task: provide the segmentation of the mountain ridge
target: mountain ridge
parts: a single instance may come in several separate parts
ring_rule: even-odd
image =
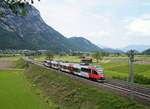
[[[8,14],[5,18],[0,19],[0,24],[1,24],[0,28],[3,28],[9,34],[3,34],[3,36],[5,35],[9,36],[8,39],[8,41],[5,41],[5,44],[3,43],[5,45],[11,44],[10,42],[14,42],[15,39],[8,42],[10,37],[12,39],[11,37],[12,31],[16,37],[14,37],[18,40],[19,39],[23,39],[19,42],[17,43],[22,43],[26,42],[26,44],[19,44],[15,46],[13,46],[14,44],[11,45],[10,48],[18,48],[35,49],[41,49],[45,48],[46,49],[50,49],[54,52],[57,48],[57,51],[61,51],[63,50],[67,51],[71,49],[72,51],[73,49],[73,47],[72,46],[64,36],[55,30],[51,27],[46,24],[41,17],[39,11],[33,7],[28,7],[28,11],[29,9],[27,16],[23,17],[24,16],[17,16],[12,13]],[[3,39],[1,33],[0,38]],[[0,47],[2,49],[3,49],[1,44]],[[4,10],[7,11],[9,10]],[[10,31],[10,35],[9,33]],[[20,46],[21,45],[23,46]],[[56,46],[53,46],[54,45]]]
[[[80,48],[80,50],[85,51],[83,52],[90,51],[94,51],[103,50],[88,40],[82,37],[70,37],[72,38],[68,38],[71,43],[77,48]],[[77,49],[75,50],[79,51],[79,49]]]
[[[141,53],[144,53],[142,54],[150,55],[150,48],[148,49],[147,49]]]
[[[125,51],[125,52],[132,49],[138,51],[138,52],[142,52],[147,49],[150,48],[150,45],[129,45],[123,48],[120,49],[124,51]]]
[[[99,50],[99,48],[95,45],[86,39],[83,38],[82,41],[79,42],[82,43],[88,42],[87,47],[85,47],[77,46],[77,44],[73,42],[54,29],[50,26],[45,23],[41,17],[39,11],[35,8],[32,6],[30,6],[26,9],[28,9],[28,14],[25,16],[18,15],[17,17],[15,14],[14,14],[8,9],[6,9],[0,8],[0,10],[5,12],[5,11],[10,13],[8,14],[7,14],[5,18],[0,18],[0,49],[28,49],[35,50],[44,49],[59,52],[63,51],[67,52],[74,51],[83,51],[90,52],[94,50]]]

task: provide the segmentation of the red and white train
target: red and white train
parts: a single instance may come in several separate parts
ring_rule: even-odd
[[[65,72],[73,74],[87,78],[91,79],[96,81],[103,82],[105,81],[104,70],[100,67],[95,66],[91,66],[76,64],[66,62],[58,61],[50,60],[52,61],[48,60],[45,60],[44,63],[45,66],[48,67],[59,70]]]

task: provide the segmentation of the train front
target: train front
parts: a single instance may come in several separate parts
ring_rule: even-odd
[[[96,66],[95,68],[97,72],[98,76],[97,81],[102,82],[106,81],[105,80],[104,70],[100,67],[98,67]]]

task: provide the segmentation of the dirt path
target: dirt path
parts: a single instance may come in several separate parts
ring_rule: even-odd
[[[16,70],[15,66],[13,66],[12,62],[18,60],[16,59],[0,59],[0,70]]]
[[[150,60],[146,60],[142,61],[137,61],[134,63],[139,64],[150,64]]]

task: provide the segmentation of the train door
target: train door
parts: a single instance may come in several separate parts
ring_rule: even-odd
[[[89,78],[89,77],[88,73],[90,69],[85,68],[81,68],[81,76],[88,78]]]
[[[81,76],[80,70],[82,69],[79,67],[73,67],[73,73],[77,75]]]
[[[91,68],[90,67],[91,72],[89,73],[89,77],[92,79],[96,79],[98,75],[98,74],[95,69]]]
[[[69,64],[68,68],[69,72],[69,73],[73,73],[74,72],[73,69],[73,64]]]
[[[92,75],[94,79],[97,79],[98,77],[98,73],[94,70],[92,70]]]

